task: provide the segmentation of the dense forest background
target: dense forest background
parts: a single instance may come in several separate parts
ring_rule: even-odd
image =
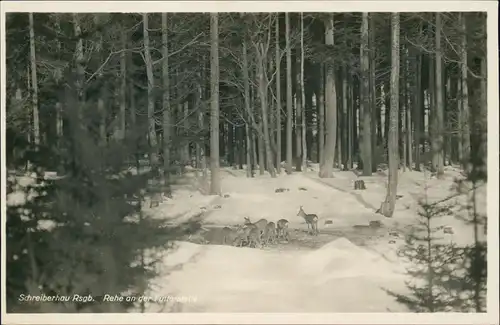
[[[165,248],[182,229],[164,227],[141,213],[141,199],[154,182],[156,191],[167,198],[171,193],[171,186],[187,167],[199,169],[204,194],[221,195],[220,166],[247,169],[247,177],[269,173],[273,178],[307,170],[309,163],[320,163],[319,177],[333,178],[335,168],[345,170],[357,169],[365,177],[381,169],[389,168],[389,187],[379,212],[392,218],[395,203],[398,171],[429,169],[438,178],[443,177],[445,165],[461,165],[469,182],[486,180],[487,114],[486,13],[424,12],[420,13],[206,13],[148,13],[138,14],[104,13],[10,13],[6,15],[7,94],[6,137],[10,193],[19,188],[15,175],[28,173],[38,179],[29,189],[43,194],[21,206],[9,207],[7,224],[8,298],[13,305],[19,292],[68,292],[117,293],[144,288],[144,273],[151,277],[153,272],[143,256],[144,248]],[[84,305],[70,308],[103,311],[119,307]],[[38,227],[42,218],[58,225],[49,230]],[[134,222],[125,221],[133,213],[140,217]],[[47,171],[56,172],[58,176],[47,180]],[[129,264],[137,257],[141,263]]]

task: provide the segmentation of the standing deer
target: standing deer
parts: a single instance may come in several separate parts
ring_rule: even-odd
[[[319,231],[318,230],[318,216],[315,214],[308,214],[304,211],[302,206],[301,205],[298,213],[297,216],[304,218],[307,224],[308,228],[308,232],[312,232],[314,235],[318,235]]]
[[[259,232],[261,241],[268,223],[266,219],[261,219],[255,223],[252,223],[248,217],[244,217],[244,225],[247,226],[254,225],[258,228]]]
[[[261,241],[260,231],[256,225],[251,224],[249,225],[244,225],[239,227],[236,232],[236,237],[233,242],[233,246],[234,245],[241,247],[246,244],[250,247],[257,247],[257,245],[260,245]]]
[[[237,237],[237,232],[234,230],[228,227],[224,227],[223,229],[222,227],[222,244],[227,245],[233,245]]]
[[[280,219],[277,223],[277,238],[283,238],[287,240],[287,241],[289,240],[288,227],[289,222],[285,219]]]
[[[276,243],[276,226],[274,222],[270,222],[266,225],[264,236],[263,234],[264,239],[263,243],[267,244],[272,243]]]

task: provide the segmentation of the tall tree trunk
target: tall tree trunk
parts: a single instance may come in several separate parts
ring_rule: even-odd
[[[414,126],[415,166],[415,171],[420,171],[421,157],[421,140],[422,122],[423,106],[424,106],[422,94],[422,56],[418,51],[414,60],[415,66],[416,81],[414,95]],[[418,28],[421,30],[421,27]]]
[[[73,13],[73,24],[75,36],[77,40],[75,57],[77,74],[76,86],[78,102],[77,113],[77,119],[80,127],[81,126],[82,118],[83,111],[82,104],[85,100],[84,92],[85,72],[83,64],[84,63],[83,40],[81,34],[81,30],[79,17],[79,13]]]
[[[368,12],[363,12],[361,31],[361,36],[360,57],[362,61],[361,64],[361,74],[362,78],[361,87],[362,91],[360,92],[362,100],[360,104],[362,121],[360,121],[360,125],[362,125],[361,151],[362,155],[363,169],[363,176],[372,176],[372,152],[371,113],[370,101],[369,64],[368,41],[369,43],[368,26]]]
[[[58,144],[62,140],[63,134],[63,108],[60,99],[56,103],[56,133]],[[56,83],[59,88],[61,84],[62,74],[62,68],[58,68],[56,72]],[[60,20],[60,16],[56,15],[55,18],[56,32],[61,33]],[[61,42],[57,40],[57,47],[58,53],[61,53]],[[61,54],[58,54],[58,59],[61,59]]]
[[[294,63],[296,68],[295,69],[294,80],[295,78],[295,92],[294,96],[295,108],[295,149],[296,147],[295,154],[296,152],[295,160],[296,170],[297,172],[302,171],[302,142],[301,138],[302,132],[302,115],[303,105],[301,95],[301,90],[300,71],[301,67],[300,58],[297,52],[296,54]]]
[[[429,84],[428,88],[429,98],[429,104],[427,124],[427,142],[430,149],[431,165],[431,171],[436,173],[437,161],[437,156],[434,152],[434,139],[433,139],[436,134],[437,129],[436,108],[436,95],[435,60],[433,57],[429,57]]]
[[[467,43],[466,16],[464,13],[460,13],[460,19],[462,36],[461,43],[461,76],[462,82],[461,86],[462,94],[462,111],[461,118],[462,126],[461,124],[462,136],[462,163],[468,171],[468,164],[470,156],[470,134],[469,113],[468,78],[468,66]]]
[[[320,167],[324,162],[325,137],[325,111],[324,88],[324,67],[322,63],[319,63],[319,77],[317,93],[318,118],[319,129],[318,133],[319,141],[319,161]]]
[[[29,13],[29,24],[30,46],[30,59],[31,69],[32,101],[33,126],[34,134],[34,143],[36,147],[40,144],[40,126],[39,122],[38,99],[38,82],[37,77],[36,58],[35,39],[34,28],[33,13]]]
[[[400,64],[399,51],[400,24],[399,19],[399,13],[391,13],[392,44],[391,67],[391,82],[390,115],[390,123],[388,139],[389,161],[389,170],[387,192],[385,200],[381,205],[379,212],[386,217],[392,217],[395,209],[395,205],[398,181],[398,167],[399,163],[398,150],[398,129],[399,115],[398,111],[399,101],[399,68]]]
[[[349,71],[346,77],[348,80],[348,115],[347,119],[348,119],[347,125],[348,131],[348,161],[347,165],[349,170],[353,168],[353,149],[354,127],[354,107],[355,107],[354,103],[353,84],[353,80],[352,76]]]
[[[245,129],[247,148],[246,154],[247,168],[247,177],[253,177],[252,155],[253,151],[253,138],[251,132],[251,124],[252,114],[250,102],[250,88],[249,83],[248,62],[248,58],[246,42],[246,38],[244,36],[243,41],[242,49],[243,63],[243,70],[244,96],[244,103],[246,114]]]
[[[333,167],[335,152],[337,121],[337,110],[334,67],[333,62],[328,62],[326,69],[326,88],[325,92],[326,96],[326,135],[324,151],[325,156],[323,165],[320,166],[319,178],[329,178],[333,177]],[[325,23],[325,44],[329,46],[334,46],[334,18],[333,13],[330,13],[328,19]]]
[[[210,68],[211,76],[210,80],[211,90],[211,104],[210,155],[210,167],[211,173],[210,194],[215,195],[221,195],[221,185],[219,171],[219,67],[218,40],[219,36],[218,25],[218,13],[210,13],[211,49],[211,63]]]
[[[168,40],[168,18],[167,13],[161,13],[162,25],[162,56],[163,54],[162,69],[163,92],[162,96],[163,116],[163,165],[165,181],[167,186],[170,184],[169,179],[171,171],[170,162],[171,164],[171,116],[170,93],[170,86],[169,63],[168,57],[169,53]]]
[[[287,11],[285,14],[286,46],[286,73],[287,95],[286,93],[287,101],[287,117],[286,140],[286,170],[287,174],[292,174],[292,165],[293,161],[292,156],[292,119],[293,111],[292,104],[293,100],[292,95],[291,57],[290,30],[290,15]]]
[[[126,105],[127,99],[126,95],[127,79],[126,62],[127,60],[126,55],[126,51],[122,51],[120,55],[120,79],[121,83],[120,88],[120,116],[119,123],[120,121],[119,130],[120,128],[119,137],[122,141],[125,139],[126,129]],[[122,46],[124,50],[127,45],[127,37],[125,29],[120,32]]]
[[[407,136],[407,141],[406,141],[408,148],[407,152],[408,158],[407,165],[410,171],[413,169],[413,152],[412,147],[413,143],[412,130],[412,111],[413,113],[412,107],[410,81],[410,53],[407,48],[407,52],[405,56],[406,62],[405,60],[406,73],[405,77],[406,81],[405,87],[406,101],[406,114]]]
[[[304,172],[307,172],[307,147],[306,130],[305,97],[304,74],[304,22],[303,15],[302,11],[300,15],[301,25],[301,48],[300,71],[300,92],[302,108],[301,124],[302,156],[302,167]]]
[[[370,117],[371,126],[370,124],[371,138],[371,160],[372,172],[377,172],[377,163],[375,154],[376,150],[377,142],[377,122],[376,81],[375,70],[376,72],[375,52],[376,54],[375,41],[375,35],[376,31],[375,22],[375,13],[370,13],[369,18],[369,52],[370,88],[370,104],[371,112]]]
[[[343,170],[348,170],[349,152],[349,132],[350,127],[349,122],[348,94],[347,75],[347,67],[344,65],[342,68],[342,98],[343,124],[344,128],[341,137],[345,140],[343,141],[344,153],[342,162],[344,166]]]
[[[481,70],[480,91],[480,108],[478,113],[479,117],[479,127],[481,142],[480,140],[479,155],[484,160],[483,163],[482,168],[485,168],[484,172],[487,173],[487,147],[488,135],[487,137],[488,112],[487,81],[488,70],[487,63],[487,55],[485,54],[481,60]],[[486,22],[483,24],[486,25]],[[483,27],[486,29],[486,26]]]
[[[276,177],[276,173],[273,162],[273,157],[271,148],[271,144],[269,130],[267,100],[268,97],[267,92],[267,87],[268,81],[264,73],[266,68],[265,61],[264,59],[266,54],[264,50],[264,45],[261,43],[259,43],[260,52],[257,55],[258,62],[257,63],[257,77],[259,85],[259,91],[261,107],[261,124],[263,131],[262,135],[258,138],[263,138],[261,144],[263,141],[263,146],[259,145],[259,150],[261,146],[263,153],[265,148],[265,153],[267,169],[272,177],[275,178]]]
[[[97,81],[100,87],[99,90],[99,96],[97,100],[97,109],[100,117],[99,126],[100,145],[104,146],[107,141],[107,115],[106,104],[105,104],[107,97],[106,85],[106,81],[101,70],[98,74]],[[102,52],[103,44],[103,37],[101,32],[98,32],[98,38],[99,38],[97,47],[98,49],[98,56],[102,62],[104,60],[104,56]],[[96,13],[94,17],[94,22],[98,27],[100,24],[100,14]]]
[[[282,110],[281,101],[281,63],[281,59],[279,41],[279,13],[277,13],[275,25],[275,42],[276,52],[275,56],[276,64],[276,95],[277,99],[276,104],[276,161],[277,174],[281,174],[281,154],[282,150],[281,137],[282,133],[281,132],[282,129],[281,124],[281,108]]]
[[[149,35],[148,13],[143,13],[143,21],[144,53],[148,83],[148,88],[147,92],[148,96],[148,107],[147,112],[149,133],[148,131],[150,146],[150,161],[152,170],[157,171],[158,165],[157,144],[156,127],[156,123],[154,117],[155,108],[154,87],[155,87],[153,69],[153,65],[150,52]]]
[[[402,165],[403,172],[407,171],[406,170],[407,162],[406,158],[407,158],[408,143],[406,142],[408,129],[406,123],[407,114],[408,108],[406,104],[407,103],[406,99],[407,95],[406,82],[408,73],[406,69],[406,64],[403,67],[403,72],[401,78],[400,77],[402,86],[400,99],[401,123],[401,133],[400,140],[402,144],[402,149],[401,153]],[[406,47],[403,45],[402,50],[403,54],[401,56],[403,62],[406,62],[407,55],[406,54]]]
[[[435,132],[433,136],[433,150],[436,157],[436,161],[437,165],[435,166],[438,178],[442,178],[444,175],[444,157],[443,153],[444,141],[443,136],[444,124],[443,117],[444,119],[443,104],[443,86],[442,63],[441,36],[441,30],[442,26],[440,13],[436,13],[436,30],[435,34],[436,58],[435,66],[436,70],[435,74],[436,94],[436,106],[434,111],[436,115],[435,114],[436,125]]]
[[[202,180],[204,193],[207,193],[208,188],[207,187],[208,177],[207,173],[206,152],[206,145],[205,138],[201,138],[197,143],[197,154],[199,157]],[[198,92],[197,96],[198,100],[198,104],[197,106],[199,110],[198,115],[198,126],[200,130],[205,130],[205,125],[204,116],[206,112],[206,107],[203,102],[204,100],[203,96],[204,92],[202,88],[205,79],[205,75],[202,71],[199,76],[200,80],[198,87]],[[205,65],[205,61],[203,61],[203,65]]]

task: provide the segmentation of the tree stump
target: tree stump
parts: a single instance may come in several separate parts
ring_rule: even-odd
[[[366,188],[364,180],[358,180],[354,182],[354,189],[357,190],[366,190]]]

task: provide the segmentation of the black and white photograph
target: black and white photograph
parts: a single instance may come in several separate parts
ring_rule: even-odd
[[[435,11],[428,0],[405,9],[404,1],[345,2],[336,10],[336,1],[301,3],[275,2],[277,9],[255,2],[197,2],[169,5],[164,2],[108,2],[103,8],[98,1],[30,3],[2,1],[2,316],[37,321],[35,315],[52,314],[54,324],[64,322],[73,314],[97,314],[94,323],[104,314],[199,314],[192,323],[209,321],[203,314],[308,314],[365,313],[392,314],[421,314],[464,313],[498,321],[498,3],[471,1],[471,8],[446,0]]]

